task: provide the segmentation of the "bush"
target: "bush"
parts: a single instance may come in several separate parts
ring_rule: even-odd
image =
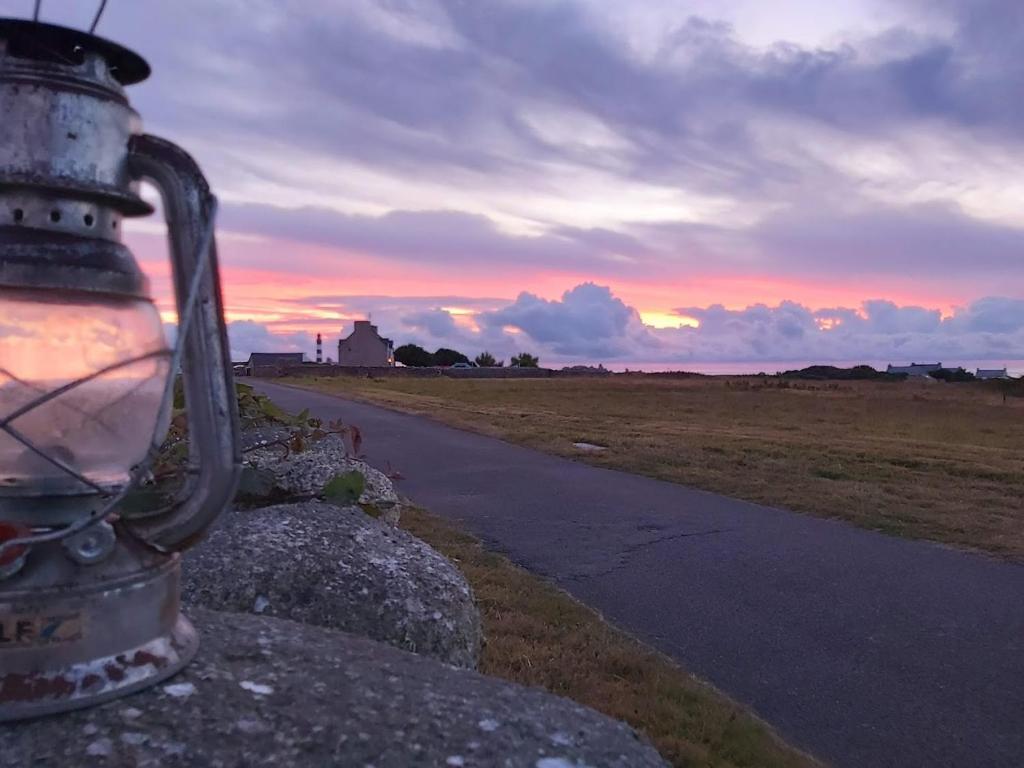
[[[504,361],[498,361],[492,354],[487,351],[484,351],[477,356],[474,361],[478,367],[504,367]]]
[[[396,361],[410,367],[429,367],[435,365],[434,355],[421,347],[413,344],[406,344],[395,349],[394,355]]]
[[[469,358],[462,353],[452,349],[444,348],[439,348],[433,355],[434,365],[449,367],[457,363],[469,363]]]
[[[975,376],[961,367],[954,369],[941,369],[929,372],[929,376],[940,381],[951,382],[969,382],[977,380]]]
[[[523,368],[535,368],[539,367],[539,358],[530,354],[530,353],[523,352],[518,355],[512,357],[510,361],[511,366]]]
[[[901,381],[907,378],[907,374],[892,374],[877,370],[867,365],[858,365],[851,368],[840,368],[829,365],[816,365],[798,370],[790,370],[780,374],[784,378],[811,380],[860,380]]]

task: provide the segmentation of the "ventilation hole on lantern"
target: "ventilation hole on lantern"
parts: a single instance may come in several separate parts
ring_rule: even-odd
[[[94,218],[92,214],[86,214],[83,218],[84,223],[86,226],[91,228],[94,224]]]
[[[13,210],[13,220],[17,223],[21,223],[24,219],[24,213],[23,209],[18,208]]]
[[[49,218],[51,222],[56,223],[61,222],[61,212],[55,209],[50,212]]]
[[[116,229],[118,225],[118,222],[115,220],[114,219],[111,223],[111,225],[112,229]]]

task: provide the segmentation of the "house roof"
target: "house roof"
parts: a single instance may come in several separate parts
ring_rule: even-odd
[[[889,364],[887,368],[888,372],[928,372],[943,370],[941,363],[927,363],[923,364],[915,363],[902,366],[896,366]]]
[[[339,345],[343,342],[352,337],[356,333],[359,328],[367,328],[371,331],[384,343],[390,347],[394,347],[394,343],[392,339],[380,336],[377,326],[372,324],[372,322],[368,320],[355,320],[353,326],[353,331],[349,335],[339,339]]]

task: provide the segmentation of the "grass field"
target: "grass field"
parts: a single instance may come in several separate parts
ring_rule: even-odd
[[[773,378],[676,378],[619,376],[600,378],[511,379],[309,378],[288,383],[360,398],[554,453],[750,500],[850,522],[896,535],[931,539],[1024,561],[1024,398],[1003,398],[992,389],[976,384],[787,381]],[[575,441],[608,446],[603,453],[586,454],[573,447]]]
[[[457,564],[471,585],[482,617],[485,640],[480,663],[481,672],[525,685],[540,687],[625,721],[647,736],[672,766],[714,766],[718,768],[795,768],[819,765],[809,757],[787,746],[765,725],[715,689],[695,679],[670,660],[610,626],[600,616],[561,591],[482,547],[480,542],[439,517],[412,507],[403,511],[401,526],[442,552]]]

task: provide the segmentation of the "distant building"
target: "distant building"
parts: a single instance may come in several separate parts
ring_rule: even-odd
[[[933,373],[943,369],[942,363],[928,363],[924,364],[912,363],[907,366],[898,366],[888,365],[886,372],[890,374],[905,374],[909,376],[915,376],[926,377]]]
[[[286,367],[302,365],[304,361],[304,354],[300,352],[294,353],[252,353],[245,365],[244,376],[269,377],[280,375]]]
[[[360,320],[354,322],[354,330],[348,337],[341,339],[338,343],[338,366],[392,367],[395,363],[393,343],[391,339],[381,337],[378,333],[378,329],[367,320]]]
[[[998,379],[1010,379],[1007,368],[1001,369],[977,369],[975,376],[979,379],[989,380]]]

